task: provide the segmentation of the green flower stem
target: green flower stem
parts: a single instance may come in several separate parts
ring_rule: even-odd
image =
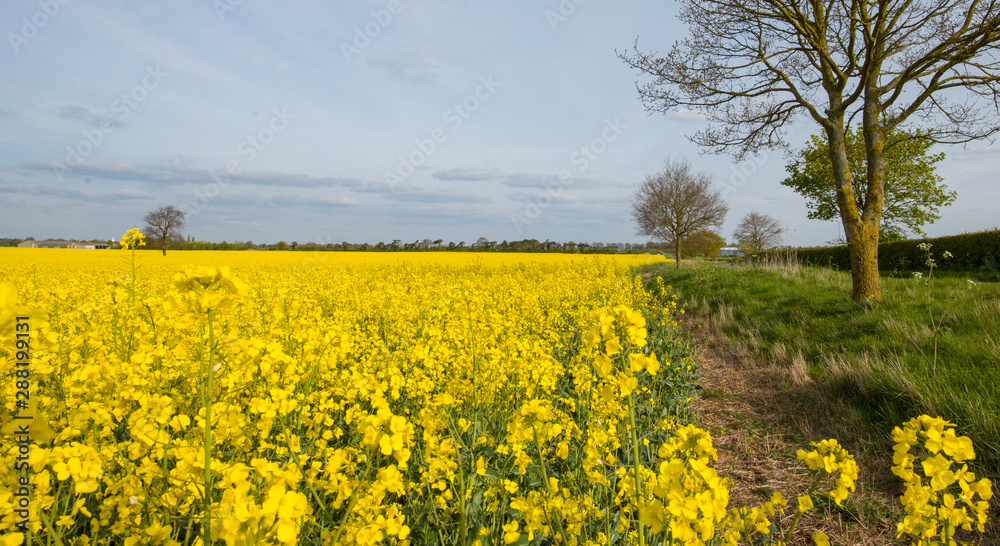
[[[794,532],[804,512],[798,511],[798,507],[796,506],[797,515],[791,526],[786,531],[782,538],[782,543],[787,543],[789,538]],[[806,495],[809,496],[815,491],[821,481],[827,475],[821,471],[816,477]]]
[[[349,515],[357,501],[357,495],[362,485],[368,482],[368,475],[372,465],[373,455],[373,450],[367,450],[365,456],[366,466],[360,483],[353,489],[344,513],[341,518],[340,522],[333,539],[332,543],[337,544],[344,528]]]
[[[436,514],[437,507],[434,503],[434,494],[429,482],[425,477],[424,479],[424,483],[428,493],[428,501],[430,504],[430,512],[435,522],[434,528],[436,529],[439,537],[439,544],[445,544],[446,542],[443,533],[443,528],[444,528]],[[336,544],[337,542],[336,538],[339,537],[340,531],[338,528],[338,532],[333,543]]]
[[[204,474],[204,481],[205,491],[204,498],[203,543],[207,545],[211,543],[211,500],[213,485],[213,478],[211,468],[212,435],[211,426],[211,410],[213,394],[214,356],[215,349],[212,316],[212,312],[210,308],[207,312],[209,341],[209,360],[205,383],[202,393],[202,404],[205,411],[204,454],[205,463]],[[203,351],[201,360],[204,364]]]
[[[640,471],[640,463],[638,439],[635,421],[634,403],[631,391],[628,396],[628,402],[630,429],[633,451],[633,464],[634,470],[636,495],[635,508],[637,517],[639,546],[645,546],[644,526],[639,515],[639,504],[642,498],[642,483]]]
[[[533,422],[532,429],[535,443],[537,448],[540,466],[544,480],[543,489],[547,491],[549,487],[549,481],[544,460],[542,456],[542,447],[539,441],[536,425]],[[558,530],[563,540],[563,544],[568,544],[568,539],[561,524],[561,520],[556,523],[548,513],[548,509],[543,507],[543,512],[550,523],[554,527]]]
[[[61,535],[56,532],[50,520],[45,516],[44,511],[38,515],[46,529],[49,533],[49,537],[53,540],[57,546],[63,546],[63,543],[60,537]]]

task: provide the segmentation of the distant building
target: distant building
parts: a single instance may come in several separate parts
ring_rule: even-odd
[[[23,248],[54,248],[77,249],[109,249],[108,243],[80,242],[68,241],[63,239],[49,240],[40,241],[32,240],[27,240],[19,244],[18,247]]]
[[[719,257],[741,257],[745,255],[738,247],[732,246],[728,246],[726,247],[722,247],[719,252]]]

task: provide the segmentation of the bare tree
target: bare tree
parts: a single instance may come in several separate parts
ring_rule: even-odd
[[[754,211],[747,213],[738,225],[734,233],[734,237],[745,254],[749,255],[767,248],[772,248],[780,242],[784,229],[776,218]]]
[[[724,0],[682,0],[680,19],[689,26],[689,35],[666,54],[640,52],[637,40],[633,55],[620,55],[625,62],[653,79],[637,88],[648,110],[658,112],[687,108],[706,113],[709,127],[693,135],[692,140],[716,153],[731,152],[739,159],[762,148],[786,147],[787,125],[801,112],[821,126],[828,144],[839,212],[849,247],[855,300],[881,300],[877,260],[880,223],[885,199],[885,135],[907,123],[920,127],[933,142],[959,143],[992,137],[1000,128],[1000,5],[999,0],[838,0],[834,1],[756,0],[751,2]],[[862,200],[855,197],[844,134],[855,118],[860,118],[867,162]]]
[[[712,180],[708,174],[693,172],[690,163],[684,159],[672,160],[667,159],[663,172],[648,176],[636,193],[633,202],[633,217],[636,221],[638,234],[653,236],[673,245],[676,259],[676,266],[680,268],[682,240],[689,235],[712,226],[721,226],[728,211],[728,205],[724,201],[720,192],[711,191]]]
[[[178,240],[182,237],[181,233],[185,223],[185,216],[184,212],[172,206],[164,206],[146,214],[144,218],[146,225],[144,230],[146,235],[153,241],[155,247],[160,248],[165,256],[169,241]]]

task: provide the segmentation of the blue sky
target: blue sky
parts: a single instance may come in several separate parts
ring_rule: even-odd
[[[735,165],[728,156],[705,155],[685,138],[704,125],[693,111],[649,116],[636,95],[636,75],[615,56],[640,39],[640,48],[661,51],[683,36],[674,2],[573,0],[482,2],[388,0],[348,2],[233,0],[177,0],[168,3],[70,0],[5,1],[0,7],[0,60],[5,68],[0,94],[0,237],[117,238],[158,205],[173,205],[188,211],[186,234],[202,240],[353,242],[430,239],[472,243],[475,239],[638,242],[628,206],[634,189],[668,157],[684,156],[726,188],[731,211],[721,233],[728,239],[740,218],[751,209],[773,215],[788,227],[790,244],[821,244],[841,234],[839,223],[807,220],[804,200],[783,186],[785,158],[777,151]],[[927,234],[940,236],[996,226],[998,146],[976,145],[948,148],[938,171],[959,196]],[[791,139],[799,144],[818,128],[806,121]]]

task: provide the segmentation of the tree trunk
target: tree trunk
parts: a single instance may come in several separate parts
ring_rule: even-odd
[[[865,214],[859,212],[853,189],[852,180],[846,149],[846,145],[842,119],[834,121],[826,127],[828,137],[830,158],[833,170],[837,201],[848,244],[852,278],[852,299],[856,301],[881,301],[881,286],[878,268],[878,224],[879,214],[872,214],[872,203],[866,203]]]
[[[878,229],[871,226],[862,224],[859,228],[854,230],[855,236],[853,240],[849,238],[849,255],[851,264],[852,282],[852,299],[856,301],[881,301],[882,294],[878,262]]]
[[[166,250],[165,246],[161,248],[162,252],[162,255],[165,256],[166,254]]]
[[[862,116],[862,128],[866,147],[867,187],[861,217],[861,228],[857,254],[852,256],[853,300],[858,301],[880,301],[882,296],[880,277],[878,266],[878,251],[880,224],[885,198],[885,185],[884,130],[881,117],[882,109],[879,103],[877,84],[877,79],[869,79],[865,87],[865,104]],[[879,59],[882,53],[881,41],[875,47],[874,56]],[[880,61],[875,60],[879,68],[875,73],[880,73]]]
[[[679,237],[675,242],[675,266],[678,270],[680,267],[680,263],[681,259],[680,250],[681,247]]]

